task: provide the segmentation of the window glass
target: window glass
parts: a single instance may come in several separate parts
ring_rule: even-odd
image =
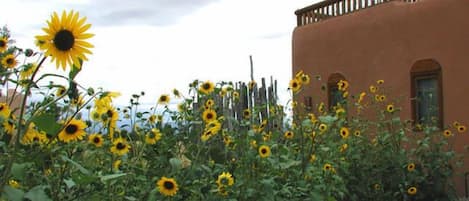
[[[419,78],[417,76],[416,80],[416,106],[416,118],[419,123],[427,124],[438,123],[439,121],[439,104],[438,85],[438,81],[435,77]]]

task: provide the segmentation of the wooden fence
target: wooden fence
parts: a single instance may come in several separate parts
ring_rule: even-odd
[[[417,2],[422,0],[325,0],[323,1],[304,8],[298,10],[294,13],[297,15],[297,26],[301,26],[313,23],[333,17],[344,15],[350,13],[380,4],[381,4],[393,1],[400,1],[408,3],[412,3]]]

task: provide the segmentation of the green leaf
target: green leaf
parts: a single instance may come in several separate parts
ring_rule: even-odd
[[[10,187],[11,186],[4,186],[3,191],[4,192],[2,196],[6,198],[6,200],[13,201],[22,201],[24,196],[24,192],[22,190]]]
[[[62,160],[69,162],[79,169],[81,173],[82,173],[86,175],[90,175],[91,173],[91,172],[78,163],[72,160],[65,156],[61,156]]]
[[[77,184],[72,180],[74,179],[64,179],[64,183],[66,184],[67,188],[71,188]]]
[[[123,176],[127,175],[127,173],[115,173],[117,174],[113,174],[102,176],[101,175],[100,180],[104,183],[109,180],[115,179]]]
[[[26,173],[27,169],[28,171],[32,165],[32,163],[25,163],[17,164],[19,163],[14,163],[11,168],[11,173],[14,178],[20,180],[24,180]]]
[[[56,119],[55,114],[49,113],[43,113],[39,115],[34,117],[33,116],[32,122],[37,126],[39,130],[43,131],[49,134],[57,134],[59,131],[61,127],[61,125],[56,122]]]
[[[74,79],[81,70],[81,68],[79,68],[74,64],[70,72],[69,73],[69,77],[72,81]],[[80,65],[79,63],[80,67],[82,64],[82,60],[80,60]]]
[[[182,161],[180,159],[176,158],[171,158],[169,161],[172,168],[176,170],[177,170],[181,169],[182,165]]]
[[[27,198],[32,201],[52,201],[52,199],[48,197],[45,191],[46,186],[37,186],[33,188],[25,194],[24,198]]]

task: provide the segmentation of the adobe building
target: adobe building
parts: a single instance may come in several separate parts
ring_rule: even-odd
[[[323,82],[328,83],[328,93],[320,93],[322,86],[314,83],[304,87],[297,100],[313,107],[320,102],[332,105],[335,101],[334,86],[341,78],[350,82],[349,93],[355,95],[367,90],[371,84],[376,84],[376,80],[383,79],[386,85],[393,88],[388,97],[402,97],[398,105],[401,109],[400,113],[402,118],[424,123],[429,120],[423,116],[433,115],[440,127],[446,127],[456,120],[469,127],[469,0],[326,0],[296,11],[298,26],[294,29],[292,41],[292,57],[293,75],[301,70],[310,76],[320,75]],[[456,189],[460,197],[466,195],[465,183],[466,179],[464,173],[469,172],[469,156],[465,155],[465,167],[458,171],[455,177]],[[450,138],[457,152],[463,153],[465,145],[469,145],[469,136],[467,132]],[[416,97],[421,97],[418,102]]]

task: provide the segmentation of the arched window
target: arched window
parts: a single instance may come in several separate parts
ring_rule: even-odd
[[[441,66],[438,62],[432,59],[425,59],[415,62],[410,71],[411,79],[411,101],[412,117],[415,123],[429,125],[434,125],[440,128],[443,126],[443,107],[442,84]]]
[[[338,73],[334,73],[329,76],[328,81],[327,87],[328,91],[328,104],[329,108],[332,108],[338,104],[345,105],[345,99],[342,94],[339,90],[337,84],[340,80],[346,80],[344,76],[342,74]]]

